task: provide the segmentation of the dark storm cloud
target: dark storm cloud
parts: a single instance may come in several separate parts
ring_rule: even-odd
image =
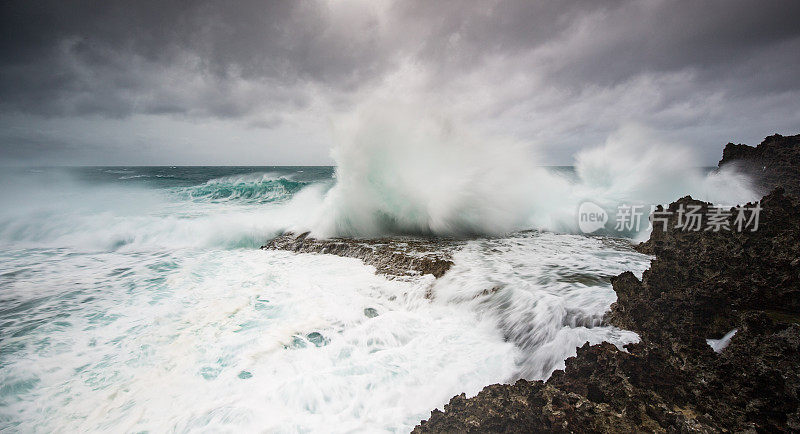
[[[792,1],[761,2],[736,0],[718,1],[599,1],[545,2],[514,1],[465,3],[458,1],[423,2],[398,2],[396,13],[404,21],[411,23],[415,31],[424,35],[419,55],[440,71],[439,78],[443,80],[480,65],[492,56],[524,56],[528,53],[542,51],[530,73],[541,73],[554,85],[577,87],[589,85],[614,86],[640,74],[678,71],[691,68],[704,81],[740,79],[738,90],[779,91],[799,88],[796,76],[800,62],[795,50],[800,39],[800,27],[796,24],[800,11],[800,2]]]
[[[621,0],[593,1],[317,1],[188,1],[161,2],[149,1],[6,1],[0,4],[0,115],[11,116],[33,126],[37,119],[100,117],[119,120],[140,114],[187,120],[242,120],[244,128],[274,129],[311,107],[326,107],[329,113],[345,112],[386,86],[409,64],[423,79],[416,90],[423,106],[436,103],[466,106],[473,115],[507,128],[524,140],[547,143],[562,158],[581,146],[595,143],[625,121],[634,121],[667,130],[693,143],[740,138],[751,141],[775,131],[791,133],[798,126],[800,53],[800,2]],[[31,153],[47,154],[47,142],[61,154],[70,138],[43,138],[33,146],[34,137],[20,137],[18,143],[31,145]],[[3,152],[16,145],[3,143]]]
[[[0,98],[4,107],[28,112],[60,115],[98,113],[111,116],[121,116],[135,112],[154,113],[181,113],[231,117],[240,116],[261,106],[300,107],[307,102],[302,90],[294,88],[309,81],[347,90],[363,83],[386,67],[375,41],[362,37],[363,32],[369,32],[369,22],[347,27],[345,22],[334,22],[332,18],[346,20],[351,17],[330,17],[326,6],[316,2],[303,3],[290,1],[225,3],[208,1],[158,2],[154,1],[50,2],[11,1],[3,3],[0,41],[0,60],[2,67]]]

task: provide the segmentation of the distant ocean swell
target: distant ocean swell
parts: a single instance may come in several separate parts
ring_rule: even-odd
[[[3,202],[8,204],[0,213],[0,241],[23,247],[55,246],[76,248],[83,251],[100,250],[205,247],[255,247],[304,218],[320,201],[319,196],[330,187],[332,168],[308,168],[319,173],[305,174],[289,168],[285,173],[253,172],[252,168],[244,169],[251,173],[228,175],[225,168],[87,168],[34,170],[24,169],[10,171],[2,175],[3,184],[15,187],[1,192]],[[304,198],[294,196],[309,186]]]

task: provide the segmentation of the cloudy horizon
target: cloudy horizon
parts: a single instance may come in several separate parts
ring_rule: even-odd
[[[716,164],[727,141],[757,145],[767,134],[800,134],[800,85],[795,74],[800,65],[800,29],[796,24],[800,2],[715,1],[491,2],[354,1],[242,1],[231,7],[206,0],[164,4],[153,2],[3,2],[0,32],[0,165],[328,165],[339,119],[378,102],[419,107],[419,115],[452,118],[488,137],[507,137],[536,148],[543,164],[571,164],[575,152],[598,144],[627,125],[642,126],[664,141],[691,146],[703,165]]]

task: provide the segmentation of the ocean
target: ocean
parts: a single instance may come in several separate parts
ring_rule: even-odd
[[[583,235],[556,212],[524,214],[503,207],[497,185],[485,191],[444,176],[434,181],[404,180],[385,170],[365,173],[346,167],[109,167],[6,169],[0,177],[0,431],[53,432],[110,431],[114,432],[259,431],[282,432],[406,432],[456,394],[474,395],[485,385],[519,379],[545,379],[584,343],[608,341],[620,346],[639,339],[634,333],[601,324],[602,317],[616,297],[608,278],[628,270],[640,276],[651,258],[634,251],[627,237]],[[355,258],[261,250],[260,246],[283,232],[306,230],[322,236],[411,234],[457,237],[465,243],[453,256],[454,265],[441,279],[425,276],[397,278],[381,275]],[[585,175],[583,169],[550,170],[561,186]],[[593,185],[593,196],[615,199],[620,195],[596,193],[602,185]],[[574,205],[562,202],[558,210]]]

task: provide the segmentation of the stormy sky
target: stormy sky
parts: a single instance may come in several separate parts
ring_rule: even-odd
[[[602,143],[608,135],[631,123],[649,129],[656,138],[692,146],[705,164],[715,164],[726,141],[756,144],[769,133],[800,134],[800,1],[517,1],[393,1],[389,0],[297,1],[68,1],[8,0],[0,3],[0,164],[211,164],[230,165],[330,164],[337,118],[371,102],[413,104],[422,116],[441,113],[490,136],[509,137],[541,149],[544,164],[569,164],[576,150]]]

